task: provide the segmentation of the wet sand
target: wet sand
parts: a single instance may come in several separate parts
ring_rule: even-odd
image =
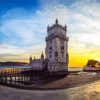
[[[68,76],[58,80],[50,82],[46,84],[43,84],[37,87],[44,88],[48,88],[49,90],[49,88],[53,89],[54,87],[54,89],[61,88],[70,88],[75,87],[80,85],[89,83],[100,79],[100,75],[95,75],[97,76],[91,75],[68,75]]]
[[[96,74],[90,73],[86,73],[78,74],[74,73],[74,75],[72,74],[73,75],[69,75],[63,78],[52,81],[50,81],[44,84],[40,84],[36,86],[35,85],[34,84],[33,89],[34,87],[40,89],[38,88],[45,89],[59,89],[72,88],[77,86],[81,86],[81,85],[90,83],[95,81],[100,80],[100,73],[94,73]]]

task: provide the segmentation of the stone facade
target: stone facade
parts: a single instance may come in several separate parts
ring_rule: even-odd
[[[46,39],[45,38],[46,42],[46,59],[47,59],[49,60],[48,65],[48,69],[50,72],[57,71],[67,71],[68,61],[68,51],[67,53],[68,45],[68,41],[69,39],[66,35],[67,30],[67,26],[65,26],[67,25],[63,26],[59,24],[58,25],[58,21],[56,18],[55,24],[47,28],[47,34],[48,32]]]
[[[44,56],[42,51],[41,58],[42,59],[35,59],[35,56],[33,60],[31,56],[29,61],[30,63],[29,64],[32,68],[34,70],[44,70],[45,69],[44,60]]]
[[[63,71],[67,71],[68,61],[68,50],[67,52],[68,46],[68,42],[69,38],[66,36],[67,32],[67,28],[66,24],[65,26],[63,26],[59,24],[57,19],[56,18],[55,24],[49,27],[48,25],[47,30],[47,37],[45,38],[46,44],[45,55],[46,53],[46,57],[44,60],[44,56],[42,52],[41,59],[34,59],[33,61],[31,57],[30,60],[30,65],[31,65],[33,69],[37,70],[38,69],[46,69],[50,72]]]

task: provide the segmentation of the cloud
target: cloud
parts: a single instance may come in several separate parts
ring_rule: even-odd
[[[73,4],[69,7],[65,6],[67,5],[60,4],[55,5],[55,3],[51,8],[51,5],[49,4],[46,5],[46,8],[44,8],[44,12],[46,12],[45,15],[46,17],[46,13],[48,17],[46,18],[50,18],[52,19],[57,17],[58,18],[60,23],[62,24],[67,23],[68,27],[68,31],[69,41],[70,39],[69,44],[69,48],[78,48],[76,49],[82,48],[86,48],[87,50],[87,48],[91,49],[96,48],[100,48],[99,40],[100,36],[100,29],[99,25],[100,19],[99,10],[96,9],[100,9],[100,4],[94,0],[93,2],[90,2],[90,0],[85,1],[87,2],[83,1],[85,2],[80,1],[82,2],[77,2],[74,4]],[[42,14],[41,15],[44,13],[42,12],[41,12]]]
[[[10,54],[0,54],[0,59],[13,58],[17,58],[18,56],[18,59],[20,55]]]
[[[13,46],[5,44],[1,44],[0,47],[0,54],[14,54],[12,55],[17,54],[15,55],[21,54],[26,52],[26,50],[16,46]]]
[[[6,38],[3,42],[3,38],[2,40],[2,44],[6,44],[6,49],[8,46],[8,45],[12,46],[5,50],[4,48],[0,47],[1,50],[0,53],[6,54],[9,53],[24,53],[26,52],[28,54],[39,52],[42,50],[44,51],[45,46],[45,42],[44,40],[46,36],[47,35],[46,30],[47,25],[52,25],[54,22],[56,18],[58,18],[60,23],[63,25],[67,24],[68,28],[69,44],[69,48],[86,48],[84,49],[91,48],[99,48],[100,46],[99,42],[100,34],[100,26],[99,28],[100,22],[100,3],[99,3],[95,0],[93,0],[91,3],[91,0],[87,0],[83,2],[82,0],[72,3],[68,6],[67,5],[67,0],[64,0],[63,2],[55,0],[52,3],[48,2],[43,2],[43,0],[39,0],[42,2],[41,5],[41,9],[37,9],[34,13],[33,10],[29,12],[27,10],[23,9],[12,9],[7,12],[2,16],[2,20],[0,26],[0,34],[1,34],[7,37]],[[16,47],[14,47],[15,44]]]
[[[86,4],[87,3],[79,2],[75,4],[71,6],[73,7],[70,9],[74,9],[73,11],[74,15],[70,18],[74,21],[74,25],[73,23],[71,24],[69,23],[70,28],[74,28],[71,30],[70,31],[71,35],[72,33],[71,37],[72,37],[75,42],[76,40],[78,44],[84,43],[86,48],[87,46],[91,48],[91,46],[95,48],[99,48],[98,47],[100,48],[99,40],[100,36],[100,28],[99,26],[100,22],[99,24],[100,20],[100,13],[99,15],[100,4],[98,3],[94,0],[94,2],[90,2]],[[81,6],[78,6],[79,5]]]
[[[12,9],[14,10],[10,10],[2,16],[2,23],[0,29],[1,34],[5,36],[9,39],[10,37],[10,41],[7,40],[9,44],[17,45],[20,46],[20,45],[23,46],[31,45],[36,43],[36,42],[38,43],[41,38],[44,38],[42,34],[43,32],[44,34],[44,31],[42,26],[42,24],[40,28],[40,23],[38,23],[36,17],[33,13],[29,13],[27,10],[23,9]],[[22,13],[24,12],[25,14]],[[27,16],[26,14],[27,12]],[[39,41],[38,39],[39,37]]]

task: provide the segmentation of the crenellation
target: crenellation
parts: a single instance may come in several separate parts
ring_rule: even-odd
[[[67,27],[65,26],[63,26],[59,24],[55,24],[51,26],[49,26],[48,30],[47,28],[47,32],[48,32],[56,27],[58,28],[59,26],[59,28],[64,30],[67,31]]]

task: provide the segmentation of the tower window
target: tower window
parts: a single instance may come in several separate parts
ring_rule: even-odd
[[[50,40],[50,43],[52,43],[52,40]]]
[[[52,52],[53,51],[49,51],[50,55]]]
[[[55,51],[55,55],[57,58],[58,54],[58,53],[59,52]]]
[[[51,55],[50,53],[50,57],[51,59]]]
[[[61,49],[64,50],[64,46],[61,46]]]
[[[52,47],[51,47],[48,49],[52,50]]]
[[[62,58],[64,56],[62,53]]]

